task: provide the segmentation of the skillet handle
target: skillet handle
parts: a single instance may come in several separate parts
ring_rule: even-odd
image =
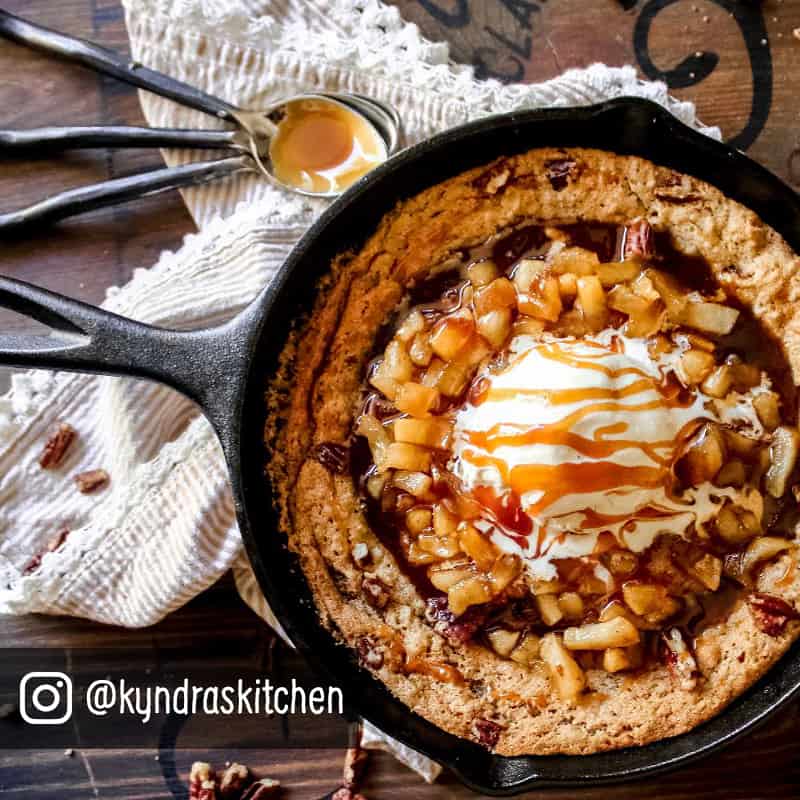
[[[236,432],[233,423],[241,408],[242,390],[260,317],[255,302],[230,321],[219,326],[191,331],[179,331],[147,325],[11,278],[0,276],[0,306],[41,322],[52,329],[51,335],[0,334],[0,364],[5,366],[51,369],[138,377],[167,384],[198,403],[215,428],[227,452],[234,442]]]
[[[0,35],[43,52],[61,57],[145,90],[150,91],[194,109],[231,122],[235,122],[236,106],[164,74],[145,67],[110,49],[100,46],[89,41],[40,26],[0,9]]]

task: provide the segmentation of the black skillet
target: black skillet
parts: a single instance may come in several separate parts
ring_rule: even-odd
[[[441,134],[396,156],[356,184],[323,215],[292,252],[277,278],[240,315],[221,327],[191,332],[168,331],[141,324],[7,278],[0,278],[0,304],[53,327],[54,337],[0,336],[0,364],[139,376],[167,383],[197,401],[216,429],[228,461],[241,532],[261,587],[287,633],[325,679],[342,686],[354,710],[406,744],[450,767],[465,784],[487,795],[508,795],[548,785],[588,785],[646,776],[688,763],[721,747],[757,725],[800,692],[800,647],[795,646],[760,682],[717,717],[689,733],[642,747],[584,756],[501,757],[444,732],[413,713],[357,664],[350,650],[337,644],[320,624],[306,583],[281,534],[264,475],[265,449],[262,436],[266,413],[263,396],[291,326],[311,309],[317,282],[336,253],[361,245],[396,202],[470,168],[539,146],[584,146],[637,155],[707,181],[751,209],[781,233],[794,249],[800,251],[800,202],[797,195],[772,174],[737,151],[690,130],[656,104],[636,99],[622,99],[591,107],[517,112],[485,119]]]

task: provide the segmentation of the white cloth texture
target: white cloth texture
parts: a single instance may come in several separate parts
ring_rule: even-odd
[[[189,401],[165,387],[129,379],[31,371],[14,374],[10,392],[0,399],[0,612],[66,614],[132,627],[151,625],[198,594],[232,567],[242,597],[264,618],[275,624],[243,553],[221,449],[210,426]],[[295,93],[320,90],[358,92],[388,102],[400,111],[407,143],[415,143],[441,130],[489,114],[525,107],[585,105],[624,95],[646,97],[664,105],[680,119],[717,138],[720,131],[698,125],[693,106],[670,98],[663,84],[641,82],[632,67],[616,68],[594,65],[533,86],[476,80],[471,67],[452,64],[446,44],[428,41],[393,8],[374,0],[123,0],[133,56],[137,60],[245,107],[258,108]],[[199,228],[177,252],[165,252],[150,269],[138,269],[126,287],[109,289],[104,308],[141,321],[174,328],[198,327],[221,321],[242,308],[270,280],[297,239],[327,203],[287,193],[253,174],[184,191],[186,203]],[[219,121],[142,91],[140,100],[149,124],[167,127],[220,127]],[[77,441],[57,470],[41,470],[37,460],[49,428],[57,419],[71,423],[78,431]],[[80,495],[71,479],[77,472],[104,467],[111,475],[110,487],[96,494]],[[26,566],[63,527],[72,531],[64,544],[25,575]],[[210,153],[173,150],[163,154],[170,165],[214,157]],[[403,759],[430,780],[435,776],[435,766],[409,751]],[[369,728],[370,742],[382,738]]]

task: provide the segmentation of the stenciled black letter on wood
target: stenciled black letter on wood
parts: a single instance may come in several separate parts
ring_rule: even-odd
[[[741,30],[748,53],[752,76],[753,94],[749,117],[743,129],[729,140],[730,144],[742,150],[746,149],[754,142],[765,126],[771,108],[773,77],[772,61],[763,14],[757,3],[750,3],[739,0],[711,0],[731,14]],[[671,88],[683,88],[698,84],[712,73],[719,61],[719,57],[715,52],[705,51],[688,56],[672,69],[663,71],[656,67],[649,54],[649,33],[653,20],[664,9],[682,0],[648,0],[642,9],[635,23],[633,38],[634,49],[641,70],[649,79],[662,80]]]

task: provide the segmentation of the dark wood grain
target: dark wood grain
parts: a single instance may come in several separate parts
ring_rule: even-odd
[[[102,211],[2,244],[3,272],[91,302],[102,302],[107,287],[128,282],[134,269],[151,265],[163,249],[178,247],[183,236],[195,228],[177,191]],[[0,91],[4,127],[33,127],[51,124],[145,123],[134,89],[76,66],[65,64],[3,40],[0,44]],[[67,155],[56,159],[0,160],[0,212],[27,205],[65,188],[128,174],[164,164],[158,151],[102,149]],[[60,28],[126,52],[128,47],[121,6],[109,0],[17,0],[5,3],[4,8],[51,27]],[[3,316],[3,326],[28,328],[31,323]]]
[[[403,14],[431,38],[451,41],[453,58],[475,64],[481,76],[539,81],[596,61],[617,65],[637,62],[632,33],[646,3],[615,0],[504,0],[396,0]],[[176,247],[193,226],[178,194],[174,192],[69,222],[2,245],[3,272],[93,302],[101,301],[108,286],[126,282],[135,268],[151,265],[162,249]],[[796,743],[800,738],[800,705],[795,704],[778,715],[768,726],[699,765],[655,780],[628,785],[530,793],[525,797],[558,800],[635,800],[645,795],[661,800],[774,798],[780,800],[800,797],[800,765]],[[720,126],[728,139],[741,131],[752,105],[753,79],[741,31],[723,2],[681,0],[660,12],[652,24],[648,54],[659,69],[669,70],[691,53],[709,50],[719,55],[717,67],[698,84],[673,90],[676,96],[696,102],[702,120]],[[4,127],[30,127],[47,124],[144,123],[134,90],[0,40],[0,105]],[[128,631],[71,619],[38,617],[0,618],[0,634],[6,646],[92,646],[136,643],[201,648],[223,647],[227,636],[268,640],[271,633],[240,601],[229,578],[158,625],[143,631]],[[103,749],[65,755],[62,751],[0,751],[0,793],[11,798],[160,798],[171,793],[156,752]],[[771,107],[767,122],[748,152],[779,175],[800,187],[800,139],[795,81],[800,65],[800,43],[791,32],[800,25],[800,2],[741,0],[740,4],[758,7],[765,23],[773,74]],[[70,186],[150,168],[161,163],[157,152],[97,150],[55,160],[0,161],[0,211],[18,207]],[[191,761],[198,757],[220,765],[235,758],[251,765],[259,774],[280,778],[293,798],[317,798],[334,788],[341,773],[340,751],[251,751],[243,752],[178,752],[175,767],[185,780]],[[128,48],[121,7],[116,0],[8,0],[3,8],[124,51]],[[386,754],[373,755],[364,791],[371,800],[424,797],[436,800],[473,796],[447,774],[431,788]],[[5,330],[32,330],[32,323],[2,311],[0,321]]]

